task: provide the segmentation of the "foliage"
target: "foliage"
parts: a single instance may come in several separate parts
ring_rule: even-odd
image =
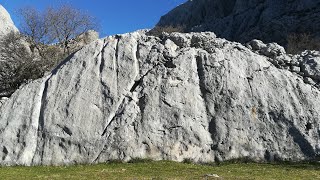
[[[292,34],[287,37],[287,52],[291,54],[296,54],[300,53],[305,50],[319,50],[320,52],[320,38],[317,38],[313,37],[309,34],[301,33],[303,34]]]
[[[155,27],[147,33],[147,35],[159,37],[161,37],[164,32],[166,33],[181,32],[181,33],[185,32],[185,27],[183,26],[167,26],[163,27],[161,26],[157,26]]]
[[[35,79],[43,75],[44,72],[42,71],[41,66],[38,62],[34,61],[34,57],[29,51],[27,45],[23,43],[23,38],[19,33],[11,32],[0,40],[0,53],[1,57],[0,66],[0,96],[8,96],[16,90],[20,85],[24,83],[30,79]]]

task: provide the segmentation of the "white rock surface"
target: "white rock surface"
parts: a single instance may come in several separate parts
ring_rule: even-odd
[[[157,160],[162,159],[180,161],[191,159],[197,162],[223,161],[236,158],[247,158],[257,161],[316,159],[320,152],[319,138],[320,124],[320,91],[316,86],[305,83],[303,76],[272,64],[272,58],[260,55],[258,51],[254,52],[240,44],[217,38],[213,33],[167,34],[161,39],[145,35],[143,31],[109,37],[94,42],[79,51],[56,68],[49,76],[26,85],[13,94],[0,108],[0,165],[63,165],[82,163],[97,163],[115,159],[127,161],[133,158],[151,158]]]
[[[18,32],[18,30],[14,24],[10,16],[10,15],[4,7],[0,4],[0,26],[1,24],[0,33],[0,38],[5,35],[12,31],[17,32]]]

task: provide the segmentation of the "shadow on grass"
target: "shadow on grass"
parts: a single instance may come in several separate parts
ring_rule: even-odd
[[[248,158],[240,158],[238,159],[233,159],[221,162],[204,163],[200,163],[200,164],[208,166],[225,166],[235,164],[240,164],[238,165],[245,164],[257,165],[266,166],[273,166],[279,168],[287,168],[296,169],[315,170],[320,170],[320,161],[298,161],[294,162],[290,161],[283,161],[279,160],[270,162],[264,161],[266,162],[258,162]]]
[[[134,158],[130,160],[129,159],[128,163],[146,163],[155,162],[151,159],[147,158]]]

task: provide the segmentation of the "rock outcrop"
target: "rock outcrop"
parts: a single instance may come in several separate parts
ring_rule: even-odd
[[[253,39],[259,39],[265,42],[276,42],[282,45],[286,44],[287,36],[293,33],[306,33],[316,37],[320,37],[320,0],[261,0],[190,0],[171,11],[166,15],[162,17],[157,26],[185,26],[187,31],[212,31],[216,33],[218,37],[223,37],[229,40],[245,43]]]
[[[319,52],[309,52],[295,57],[287,56],[282,48],[275,44],[267,44],[257,41],[251,42],[246,47],[240,44],[217,38],[214,33],[165,34],[162,39],[147,35],[142,31],[113,36],[93,42],[65,60],[48,76],[23,86],[4,102],[0,109],[0,165],[55,165],[85,163],[97,163],[117,159],[126,161],[135,158],[151,158],[157,160],[162,159],[180,161],[188,159],[198,162],[223,161],[238,158],[247,158],[257,161],[289,160],[294,161],[315,159],[319,157],[320,149],[320,91],[316,84],[304,82],[307,77],[319,83]],[[280,59],[285,59],[285,66],[280,63]]]
[[[4,7],[0,4],[0,27],[1,25],[0,32],[0,38],[7,34],[11,32],[11,31],[18,32],[18,30],[14,24],[10,16],[10,15]]]

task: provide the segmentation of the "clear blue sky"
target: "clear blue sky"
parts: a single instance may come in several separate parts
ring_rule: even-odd
[[[82,10],[87,11],[92,15],[96,17],[101,25],[101,32],[100,36],[104,37],[102,36],[117,34],[134,31],[140,29],[151,28],[157,23],[161,16],[165,14],[169,11],[187,0],[0,0],[0,4],[4,6],[8,10],[11,15],[13,20],[19,28],[19,17],[18,19],[17,14],[18,9],[27,6],[31,6],[41,10],[48,6],[55,6],[63,4],[69,4],[73,6]]]

